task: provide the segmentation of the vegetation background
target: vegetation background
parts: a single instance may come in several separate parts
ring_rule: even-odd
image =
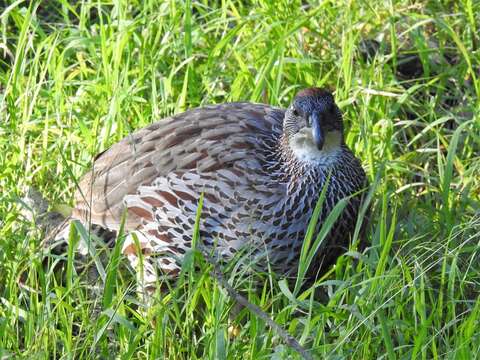
[[[242,100],[286,106],[299,88],[312,85],[333,87],[348,129],[346,142],[362,160],[372,185],[372,212],[367,236],[371,246],[361,254],[353,248],[309,290],[293,295],[285,282],[271,274],[260,275],[266,286],[255,289],[253,277],[227,271],[229,281],[291,333],[316,358],[372,358],[471,359],[480,354],[480,123],[479,110],[480,81],[480,4],[479,0],[442,1],[254,1],[68,0],[22,1],[0,2],[0,358],[50,359],[69,358],[282,359],[299,357],[261,320],[244,309],[235,320],[239,335],[228,337],[230,299],[210,274],[211,267],[197,258],[198,272],[188,272],[148,310],[144,310],[134,294],[134,276],[115,250],[104,249],[104,271],[94,290],[87,276],[74,268],[73,244],[67,254],[61,280],[54,265],[63,259],[44,253],[40,243],[45,234],[23,200],[28,187],[36,187],[49,201],[53,209],[70,202],[77,179],[88,170],[94,155],[131,132],[161,118],[203,104]],[[314,287],[322,296],[313,297]]]

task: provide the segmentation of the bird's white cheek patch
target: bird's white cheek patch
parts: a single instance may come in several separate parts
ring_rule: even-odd
[[[298,159],[307,162],[312,162],[321,165],[328,165],[336,161],[338,155],[341,148],[342,137],[340,131],[333,131],[325,134],[325,142],[322,150],[319,150],[314,142],[311,129],[307,128],[303,128],[291,138],[290,143],[291,148]]]

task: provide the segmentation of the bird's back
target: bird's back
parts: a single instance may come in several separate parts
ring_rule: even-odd
[[[197,201],[203,185],[206,197],[211,196],[207,188],[218,186],[219,179],[241,181],[250,181],[252,171],[262,170],[262,154],[266,155],[265,142],[272,141],[281,135],[283,111],[266,105],[246,103],[231,103],[195,109],[157,122],[126,137],[96,157],[91,170],[81,179],[75,198],[73,217],[114,230],[119,228],[121,216],[125,208],[126,199],[130,199],[130,206],[127,210],[127,231],[142,226],[142,221],[153,216],[141,207],[132,205],[131,201],[139,196],[141,190],[158,182],[158,189],[149,196],[142,194],[147,203],[176,202],[172,195],[182,200],[182,196],[192,199],[179,189],[176,193],[166,184],[162,192],[162,182],[172,182],[172,178],[182,177],[184,182],[195,186],[195,201]]]

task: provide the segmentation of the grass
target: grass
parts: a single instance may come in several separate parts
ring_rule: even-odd
[[[252,276],[235,272],[235,263],[227,274],[230,282],[294,336],[316,358],[371,358],[468,359],[480,356],[480,255],[480,186],[479,51],[480,3],[476,0],[421,2],[402,0],[386,2],[296,2],[259,0],[254,2],[160,1],[11,1],[2,7],[0,20],[0,358],[38,359],[49,358],[219,358],[282,359],[299,357],[261,319],[243,309],[237,318],[241,333],[235,338],[227,337],[228,315],[233,303],[211,274],[211,266],[193,253],[198,272],[185,272],[170,291],[145,311],[134,294],[134,278],[116,248],[107,253],[104,276],[98,280],[101,291],[95,290],[73,266],[74,245],[82,234],[72,231],[64,282],[60,282],[54,271],[54,256],[46,266],[40,244],[44,234],[26,214],[21,200],[30,185],[40,190],[54,206],[70,202],[77,180],[89,168],[94,155],[132,131],[168,115],[204,104],[243,100],[286,106],[299,88],[312,85],[332,87],[345,116],[348,144],[362,161],[371,182],[372,211],[367,235],[370,246],[361,254],[353,248],[338,260],[330,273],[313,286],[323,296],[315,297],[312,289],[294,292],[282,279],[267,274],[260,289],[255,288]]]

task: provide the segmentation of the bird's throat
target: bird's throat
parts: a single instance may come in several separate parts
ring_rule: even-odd
[[[313,163],[316,165],[329,165],[337,161],[339,155],[342,148],[342,143],[343,141],[341,131],[330,131],[325,134],[325,141],[321,150],[318,149],[314,141],[312,134],[311,129],[307,128],[303,128],[289,139],[289,145],[295,157],[302,162]]]

